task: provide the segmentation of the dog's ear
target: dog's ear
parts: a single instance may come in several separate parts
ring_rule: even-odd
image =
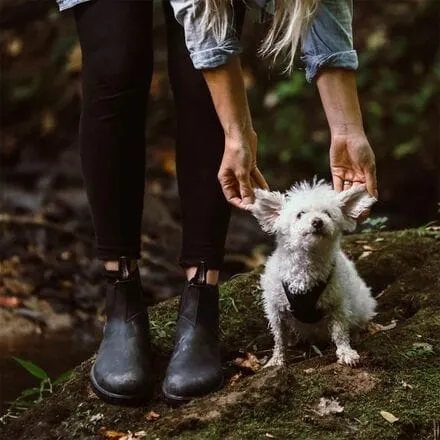
[[[255,201],[253,205],[251,205],[250,210],[259,222],[263,230],[272,234],[276,232],[276,223],[279,217],[284,201],[284,197],[280,192],[276,191],[272,192],[267,190],[257,189],[255,191]]]
[[[351,232],[355,230],[356,226],[356,221],[360,215],[371,207],[377,200],[368,194],[365,185],[357,185],[338,194],[339,204],[344,218],[343,229]]]

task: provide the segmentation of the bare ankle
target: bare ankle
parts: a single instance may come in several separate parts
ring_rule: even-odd
[[[216,285],[218,282],[219,275],[219,271],[217,270],[208,270],[206,276],[206,280],[207,284]],[[195,267],[190,267],[186,269],[186,272],[187,280],[191,280],[195,275],[197,270],[197,267],[193,266]]]
[[[104,261],[104,266],[107,271],[118,271],[119,269],[119,261],[117,260],[106,260],[108,261]],[[136,269],[137,265],[137,260],[134,259],[130,261],[130,271],[132,271]]]

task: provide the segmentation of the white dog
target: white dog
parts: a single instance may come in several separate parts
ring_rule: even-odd
[[[265,311],[275,342],[272,358],[265,366],[278,366],[284,364],[284,351],[293,330],[299,338],[314,341],[331,339],[335,343],[338,362],[354,366],[359,360],[359,354],[350,345],[350,330],[363,327],[375,314],[376,302],[368,288],[357,272],[354,265],[341,250],[340,242],[342,231],[353,231],[356,226],[356,219],[376,201],[368,195],[364,185],[359,185],[339,194],[323,181],[315,182],[311,185],[307,183],[298,184],[285,194],[258,189],[255,193],[257,199],[250,209],[265,231],[276,236],[276,249],[268,259],[261,280]]]

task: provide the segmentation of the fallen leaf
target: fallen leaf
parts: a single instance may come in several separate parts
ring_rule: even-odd
[[[101,413],[97,413],[99,414],[96,414],[90,417],[90,422],[95,422],[103,419],[104,417],[105,416]]]
[[[255,373],[256,372],[261,368],[261,366],[260,362],[256,356],[251,353],[247,352],[246,352],[244,356],[245,357],[238,357],[232,362],[240,368],[247,370],[249,370]]]
[[[358,260],[359,258],[359,260],[367,257],[372,254],[372,251],[365,251],[359,256]]]
[[[305,369],[304,372],[306,374],[313,374],[311,373],[315,372],[315,368],[307,368],[309,369]]]
[[[396,327],[397,326],[397,322],[396,320],[392,320],[389,325],[383,325],[378,323],[370,322],[367,326],[369,333],[373,335],[382,331],[387,331],[392,329]]]
[[[0,296],[0,306],[2,306],[8,308],[16,308],[19,304],[19,300],[15,297],[8,297]]]
[[[268,433],[266,433],[265,436],[267,438],[273,438],[271,439],[275,438],[272,434]]]
[[[367,244],[370,243],[366,240],[356,240],[355,243],[358,244]]]
[[[391,413],[386,411],[382,411],[384,410],[380,411],[380,415],[387,421],[390,423],[394,423],[400,419],[398,418]]]
[[[313,345],[311,345],[311,347],[315,352],[318,356],[323,357],[323,353],[321,351],[317,346]]]
[[[410,384],[404,381],[401,382],[403,388],[406,389],[413,389],[413,386]]]
[[[419,349],[419,348],[423,350],[423,351],[427,351],[431,352],[433,351],[433,347],[431,344],[422,342],[420,343],[413,343],[412,345],[415,349]]]
[[[86,388],[87,394],[87,398],[92,399],[98,399],[98,397],[90,385],[89,383]]]
[[[344,411],[344,407],[340,405],[340,404],[337,399],[332,398],[330,399],[323,397],[321,397],[316,411],[315,412],[321,416],[323,416],[336,413],[341,413]]]
[[[376,251],[377,249],[369,245],[363,245],[363,249],[367,251]]]
[[[114,439],[118,440],[124,437],[126,437],[127,434],[124,432],[115,431],[111,430],[107,430],[105,427],[101,427],[98,432],[98,433],[106,438],[110,439]]]
[[[232,376],[229,380],[229,384],[230,386],[234,386],[242,376],[242,372],[238,372],[238,373]]]
[[[145,418],[149,421],[154,421],[160,418],[160,414],[159,414],[154,411],[150,411],[146,414]]]

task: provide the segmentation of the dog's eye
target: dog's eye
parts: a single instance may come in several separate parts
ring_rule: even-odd
[[[296,216],[298,220],[301,218],[304,213],[304,211],[300,211],[297,215],[298,216]]]
[[[332,218],[331,213],[330,215],[329,211],[325,210],[322,212],[327,215],[330,219]]]

